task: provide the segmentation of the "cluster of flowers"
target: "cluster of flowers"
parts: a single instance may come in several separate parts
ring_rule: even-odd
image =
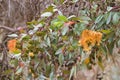
[[[7,46],[9,50],[10,53],[15,51],[17,49],[16,46],[17,40],[15,39],[11,39],[13,40],[9,40],[7,44]]]
[[[7,46],[9,50],[9,53],[13,53],[19,49],[16,48],[17,42],[17,40],[16,39],[12,39],[8,41]],[[34,53],[33,52],[29,52],[29,54],[27,54],[31,57],[34,57]]]
[[[79,41],[79,45],[82,46],[84,51],[90,51],[92,47],[96,45],[100,45],[100,44],[102,37],[102,33],[96,31],[88,30],[84,30],[82,33],[81,37]]]

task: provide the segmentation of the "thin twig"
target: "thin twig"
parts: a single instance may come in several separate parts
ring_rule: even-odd
[[[26,29],[28,27],[22,27],[19,29],[18,27],[17,29],[11,28],[7,26],[0,26],[0,29],[4,29],[11,32],[16,32],[20,30],[21,29]]]
[[[11,32],[15,32],[17,30],[6,26],[0,26],[0,29],[4,29]]]
[[[109,11],[120,10],[120,6],[116,6],[114,7]]]

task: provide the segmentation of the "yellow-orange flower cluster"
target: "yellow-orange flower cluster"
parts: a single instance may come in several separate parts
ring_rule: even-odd
[[[32,57],[34,57],[34,53],[33,52],[29,52],[29,56]]]
[[[82,46],[84,51],[90,51],[92,47],[96,45],[100,45],[100,44],[102,37],[102,33],[96,31],[88,30],[84,30],[82,33],[81,37],[79,41],[79,45]]]
[[[15,39],[11,39],[13,40],[9,40],[7,44],[9,51],[10,52],[14,52],[16,50],[16,46],[17,40]]]

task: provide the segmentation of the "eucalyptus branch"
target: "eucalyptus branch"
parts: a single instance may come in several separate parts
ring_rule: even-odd
[[[0,29],[4,29],[11,32],[15,32],[17,30],[12,28],[11,28],[7,26],[0,26]]]
[[[12,32],[16,32],[20,30],[21,29],[26,29],[28,27],[25,27],[13,28],[6,26],[0,26],[0,29],[2,29]]]
[[[120,10],[120,6],[116,6],[114,7],[109,11],[111,11]]]

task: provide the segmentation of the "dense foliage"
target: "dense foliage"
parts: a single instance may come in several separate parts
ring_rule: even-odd
[[[90,7],[92,8],[88,9],[80,10],[80,12],[81,16],[69,15],[71,16],[67,17],[60,12],[56,7],[55,5],[50,5],[41,15],[41,19],[37,21],[27,22],[28,26],[25,29],[21,27],[18,28],[19,32],[8,35],[10,38],[7,43],[7,46],[9,50],[8,52],[10,59],[9,58],[9,63],[12,68],[13,69],[6,70],[3,74],[7,75],[11,75],[10,79],[15,80],[21,80],[23,79],[28,80],[32,79],[43,80],[70,80],[74,77],[76,77],[76,72],[84,68],[91,69],[93,65],[99,65],[102,70],[104,70],[104,61],[112,55],[114,47],[120,47],[120,27],[119,29],[120,23],[119,24],[120,17],[120,13],[116,11],[114,11],[114,7],[107,6],[104,10],[103,8],[96,3],[91,0]],[[47,23],[47,19],[51,17],[51,15],[55,17],[51,19],[51,21]],[[57,12],[57,15],[53,15]]]

